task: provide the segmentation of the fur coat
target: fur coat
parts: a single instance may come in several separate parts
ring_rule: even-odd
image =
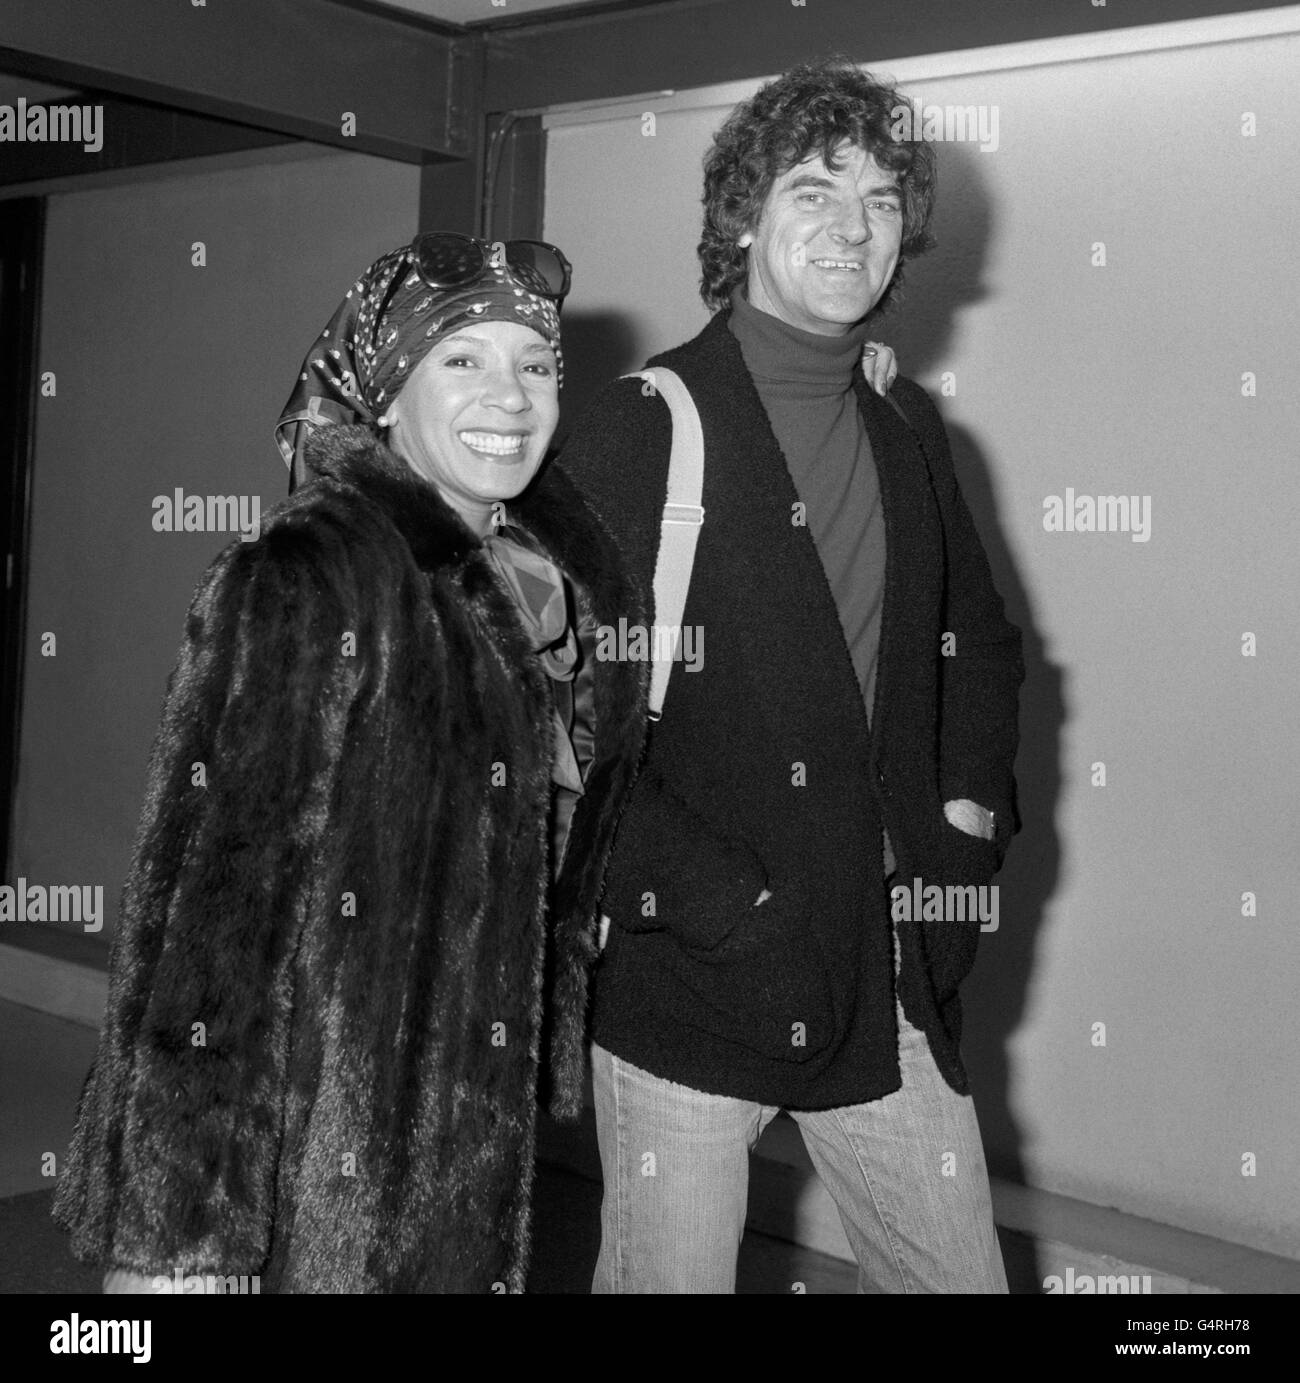
[[[363,427],[328,427],[313,438],[314,479],[272,512],[257,543],[231,543],[205,575],[193,600],[152,759],[143,815],[113,948],[108,1013],[54,1206],[79,1258],[137,1271],[260,1275],[264,1292],[522,1291],[526,1270],[538,1084],[559,1116],[576,1116],[581,1103],[584,1014],[600,881],[616,818],[644,741],[647,665],[603,660],[595,663],[595,748],[559,878],[551,880],[548,837],[552,727],[548,681],[481,546],[435,491]],[[510,511],[570,576],[597,624],[644,620],[644,608],[605,529],[554,465]]]

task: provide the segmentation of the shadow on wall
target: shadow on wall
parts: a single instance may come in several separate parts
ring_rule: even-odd
[[[1008,616],[1022,631],[1026,678],[1020,700],[1020,744],[1016,765],[1021,831],[1012,842],[1005,866],[995,881],[999,886],[999,931],[981,938],[980,959],[965,988],[963,1054],[976,1095],[982,1132],[991,1173],[1024,1182],[1020,1132],[1012,1112],[1009,1043],[1025,1011],[1038,934],[1060,873],[1062,847],[1055,828],[1056,804],[1061,791],[1060,738],[1066,715],[1064,670],[1049,660],[1034,617],[1031,597],[1020,580],[999,525],[997,504],[989,469],[972,435],[961,427],[949,428],[958,479],[984,544],[996,584],[1005,601]]]
[[[620,313],[565,313],[563,320],[564,383],[561,395],[561,416],[553,447],[558,450],[581,413],[603,387],[618,376],[640,368],[645,362],[637,356],[637,339],[629,319]],[[659,349],[678,343],[664,343]]]
[[[872,321],[871,337],[885,341],[898,350],[900,369],[911,378],[926,377],[947,367],[951,359],[951,338],[961,310],[989,297],[983,278],[988,246],[995,231],[995,214],[979,167],[980,153],[961,144],[938,145],[937,201],[930,228],[936,239],[936,247],[907,266],[904,279],[889,309]]]
[[[1049,661],[1035,617],[1032,597],[1020,579],[1002,529],[992,471],[975,436],[964,427],[948,425],[957,477],[982,539],[1009,618],[1022,629],[1026,680],[1021,693],[1020,747],[1016,763],[1021,827],[1000,876],[1000,928],[981,940],[981,959],[965,988],[963,1054],[972,1077],[991,1173],[1023,1182],[1022,1136],[1011,1108],[1009,1044],[1025,1010],[1038,932],[1061,871],[1061,846],[1054,824],[1062,780],[1058,745],[1067,712],[1063,669]],[[900,300],[877,324],[873,334],[896,348],[905,374],[930,377],[949,367],[954,334],[961,310],[989,296],[983,280],[988,247],[995,232],[996,216],[982,177],[979,152],[970,145],[948,144],[939,147],[939,195],[934,227],[937,247],[910,267]]]

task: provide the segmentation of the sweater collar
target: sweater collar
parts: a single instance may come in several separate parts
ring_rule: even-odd
[[[746,366],[762,394],[771,385],[783,395],[798,397],[842,396],[850,390],[868,328],[865,322],[858,323],[843,335],[829,336],[804,331],[749,303],[742,286],[733,291],[728,327],[739,342]]]

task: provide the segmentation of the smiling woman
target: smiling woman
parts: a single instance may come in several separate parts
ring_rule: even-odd
[[[481,535],[491,530],[495,503],[516,497],[536,475],[558,420],[557,364],[554,350],[529,327],[506,321],[486,321],[440,340],[415,370],[408,385],[386,412],[390,446],[419,473],[432,482],[471,530]]]
[[[535,1105],[540,1091],[556,1114],[575,1117],[581,1105],[583,1020],[602,867],[645,734],[646,664],[595,659],[596,627],[647,619],[608,535],[557,467],[538,475],[556,422],[561,363],[558,309],[569,267],[553,246],[428,234],[380,259],[353,286],[307,356],[277,431],[296,484],[289,500],[266,515],[256,542],[232,542],[199,584],[167,700],[113,954],[109,1009],[54,1208],[79,1257],[105,1266],[107,1291],[172,1291],[175,1281],[252,1276],[263,1292],[521,1291],[527,1267]]]

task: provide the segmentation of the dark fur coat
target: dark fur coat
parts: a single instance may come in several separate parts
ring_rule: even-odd
[[[646,664],[595,663],[596,747],[558,881],[551,882],[547,835],[552,727],[548,682],[480,545],[431,487],[361,427],[317,432],[311,481],[268,517],[259,542],[231,544],[208,570],[192,602],[152,761],[142,821],[113,950],[108,1014],[54,1207],[80,1258],[146,1273],[260,1274],[263,1291],[356,1292],[522,1291],[526,1271],[536,1098],[540,1082],[555,1114],[575,1116],[581,1104],[584,1014],[601,870],[645,734]],[[511,511],[571,576],[598,623],[645,619],[608,534],[554,465]]]

